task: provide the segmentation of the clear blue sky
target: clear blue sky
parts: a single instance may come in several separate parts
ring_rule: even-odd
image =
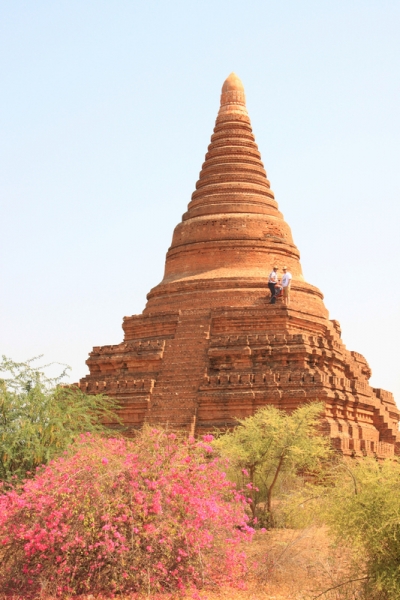
[[[340,321],[346,346],[365,355],[373,371],[372,385],[393,391],[400,403],[400,207],[400,2],[383,0],[290,1],[250,0],[158,0],[0,0],[0,311],[0,352],[19,360],[43,353],[47,359],[71,364],[73,381],[87,373],[85,361],[92,346],[122,342],[122,317],[143,311],[148,290],[160,282],[172,232],[190,200],[215,121],[221,85],[232,70],[243,80],[254,131],[274,192],[300,250],[305,278],[323,291],[330,316]]]

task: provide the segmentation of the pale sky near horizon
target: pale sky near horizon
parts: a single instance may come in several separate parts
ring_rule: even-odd
[[[244,83],[253,129],[274,193],[300,251],[305,279],[322,290],[331,317],[340,320],[344,344],[365,356],[373,371],[372,385],[393,391],[400,406],[400,176],[400,2],[381,0],[291,1],[95,0],[0,0],[0,353],[21,361],[39,354],[72,367],[71,382],[87,374],[85,362],[93,346],[122,342],[122,317],[142,312],[148,291],[160,282],[172,233],[189,203],[215,122],[222,83],[229,73],[235,71]]]

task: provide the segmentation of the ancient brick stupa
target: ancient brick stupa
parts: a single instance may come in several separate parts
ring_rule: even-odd
[[[289,411],[306,402],[318,400],[325,404],[325,427],[335,446],[345,454],[364,454],[382,457],[393,455],[399,437],[398,428],[399,414],[391,393],[369,386],[370,368],[361,354],[347,350],[342,341],[338,322],[329,320],[322,293],[304,280],[298,250],[293,241],[291,231],[278,208],[255,141],[246,107],[243,84],[234,73],[223,84],[220,107],[210,145],[188,209],[175,229],[171,246],[167,253],[164,278],[147,296],[148,302],[142,314],[123,318],[124,340],[121,344],[95,347],[87,362],[91,374],[80,381],[81,388],[91,393],[102,392],[119,399],[123,421],[128,431],[146,422],[184,428],[194,433],[232,426],[236,418],[251,415],[260,407],[269,404]],[[268,276],[275,263],[281,269],[286,265],[293,276],[290,307],[269,303]]]

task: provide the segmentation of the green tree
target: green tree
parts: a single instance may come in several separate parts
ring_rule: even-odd
[[[398,600],[400,596],[400,467],[398,460],[386,460],[380,463],[371,458],[365,458],[359,461],[347,461],[345,469],[339,470],[336,476],[336,484],[326,496],[326,520],[339,540],[343,540],[353,549],[356,561],[356,570],[361,580],[364,576],[364,599],[369,600]]]
[[[23,363],[17,363],[3,356],[0,365],[0,480],[22,479],[34,473],[36,467],[47,462],[60,453],[82,432],[105,433],[107,429],[103,422],[119,422],[115,411],[117,407],[115,401],[101,395],[86,395],[79,388],[60,385],[69,369],[65,368],[59,376],[53,378],[46,376],[44,369],[50,365],[36,368],[33,364],[40,356]]]
[[[273,498],[279,481],[283,475],[294,474],[303,471],[316,473],[324,460],[328,459],[331,453],[329,438],[318,434],[323,406],[319,403],[309,403],[299,408],[290,414],[270,406],[258,410],[253,416],[239,420],[234,430],[223,434],[213,442],[222,456],[228,458],[231,466],[231,475],[239,485],[247,486],[251,500],[252,515],[264,524],[274,525]]]

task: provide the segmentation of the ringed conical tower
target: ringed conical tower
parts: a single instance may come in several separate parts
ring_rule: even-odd
[[[370,369],[362,354],[348,351],[342,342],[339,323],[329,320],[321,291],[304,280],[298,250],[273,194],[255,141],[246,107],[244,89],[240,80],[233,72],[223,84],[219,111],[210,144],[188,209],[175,229],[166,258],[164,278],[147,296],[148,302],[142,314],[123,318],[124,340],[120,345],[94,347],[87,362],[91,374],[81,380],[80,387],[90,393],[102,392],[119,399],[124,423],[128,432],[146,422],[184,428],[196,433],[233,425],[236,418],[251,415],[260,407],[268,404],[291,411],[304,402],[319,400],[325,404],[325,427],[336,447],[346,454],[366,454],[381,457],[393,455],[399,438],[398,428],[399,412],[390,393],[369,385]],[[276,264],[279,272],[285,266],[293,275],[290,306],[269,303],[268,275]]]
[[[167,254],[164,280],[149,293],[146,312],[167,306],[193,309],[198,306],[204,307],[206,301],[208,307],[225,306],[245,306],[264,305],[267,289],[267,279],[273,265],[288,266],[294,278],[295,302],[308,306],[309,311],[319,317],[327,317],[320,291],[304,281],[299,260],[299,252],[294,244],[290,229],[279,210],[272,191],[255,141],[246,107],[243,85],[233,72],[224,83],[221,95],[221,103],[210,145],[191,201],[181,223],[175,229],[171,246]],[[203,296],[207,290],[207,301]]]

